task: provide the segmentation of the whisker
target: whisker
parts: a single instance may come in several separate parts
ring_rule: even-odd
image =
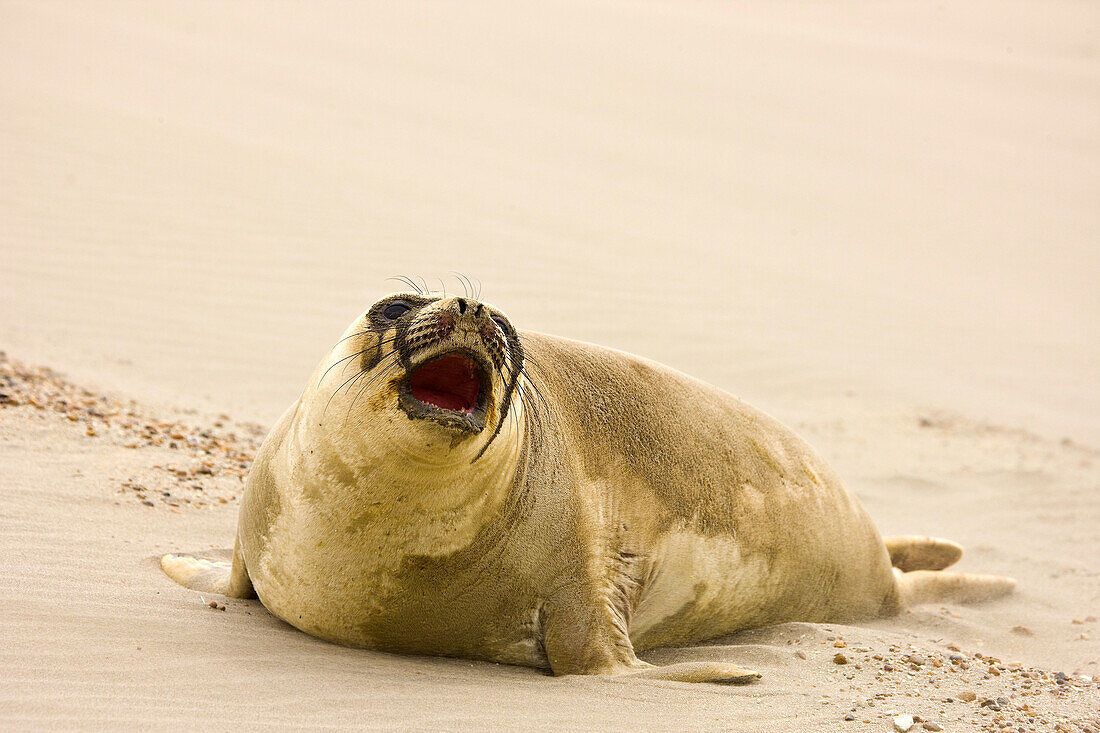
[[[385,279],[390,280],[398,281],[408,285],[416,292],[421,295],[423,295],[425,291],[422,291],[420,286],[416,284],[413,280],[406,276],[402,275],[398,276],[392,276]]]
[[[515,391],[524,407],[526,419],[530,419],[541,428],[543,413],[539,406],[547,404],[544,396],[539,388],[521,366],[518,370],[509,369],[509,379],[516,379]]]
[[[350,413],[360,396],[382,375],[387,374],[398,366],[398,362],[393,362],[388,365],[379,373],[363,384],[352,401],[345,416],[344,424],[346,425],[347,421],[350,417]]]
[[[545,381],[546,375],[536,361],[525,355],[524,364],[520,370],[522,375],[530,385],[534,392],[546,403],[546,398],[533,376],[527,369],[529,365],[534,367],[539,373],[541,378]]]
[[[536,396],[541,403],[549,408],[549,403],[542,389],[532,375],[524,371],[522,375],[523,379],[529,387],[532,394]]]
[[[524,377],[527,382],[529,387],[534,388],[530,390],[521,383],[519,387],[521,398],[531,414],[531,418],[537,425],[542,426],[542,418],[543,414],[538,403],[545,405],[545,400],[533,385],[530,384],[528,378]]]
[[[526,362],[521,372],[521,380],[525,387],[525,392],[529,393],[536,408],[537,417],[541,419],[543,416],[551,411],[550,403],[542,389],[532,375],[526,370]]]
[[[545,370],[542,367],[537,360],[532,357],[528,354],[525,354],[524,363],[524,369],[529,365],[533,367],[537,370],[539,374],[545,378],[546,374]]]
[[[360,351],[345,357],[337,361],[328,367],[323,375],[318,381],[318,387],[323,382],[329,371],[341,362],[359,355],[363,354],[372,349],[379,349],[396,341],[398,337],[394,336],[377,342]],[[337,342],[336,346],[351,337],[349,336]],[[365,334],[369,332],[362,332],[359,335]]]
[[[339,364],[362,354],[369,350],[372,346],[368,348],[344,357],[335,362],[328,367],[322,376],[318,381],[318,387],[322,384],[328,373]]]
[[[400,358],[388,362],[387,364],[386,362],[394,357],[400,357],[400,353],[396,351],[393,351],[382,357],[375,366],[375,368],[384,365],[382,371],[372,377],[369,383],[370,385],[380,376],[390,369],[400,364]]]
[[[517,434],[520,432],[520,417],[515,409],[510,411],[509,419]],[[524,415],[526,415],[528,411],[526,404],[523,399],[522,395],[520,395],[520,400],[523,407]]]
[[[361,394],[370,385],[364,384],[359,390],[347,409],[343,423],[343,425],[346,425],[353,407],[355,403]],[[350,386],[349,389],[350,392]]]
[[[456,271],[451,271],[451,274],[455,276],[458,281],[462,284],[466,297],[469,298],[473,297],[471,294],[473,290],[472,284],[468,277],[463,274]]]
[[[463,287],[465,297],[469,297],[465,285],[460,277],[457,272],[452,270],[448,274],[452,275],[457,282]]]
[[[365,370],[361,369],[354,374],[336,388],[330,396],[322,413],[322,417],[326,414],[331,402],[343,386],[365,373]]]
[[[334,347],[338,345],[351,338],[358,336],[366,335],[370,331],[360,331],[342,338],[334,344]]]
[[[361,369],[354,374],[339,385],[331,394],[324,408],[322,415],[326,414],[331,402],[340,391],[341,389],[368,374],[369,370]],[[379,365],[399,352],[394,351],[382,357],[379,361]],[[350,385],[347,390],[350,391],[351,387]]]

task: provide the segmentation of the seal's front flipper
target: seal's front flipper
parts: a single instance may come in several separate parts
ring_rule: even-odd
[[[893,566],[905,572],[920,570],[942,570],[956,563],[961,557],[963,553],[962,547],[955,543],[945,539],[926,536],[894,536],[883,538]]]
[[[760,674],[733,664],[717,662],[685,662],[627,673],[632,677],[688,682],[705,682],[735,684],[747,684],[760,678]]]
[[[552,670],[556,675],[580,674],[589,675],[598,674],[674,681],[743,684],[759,678],[759,674],[732,664],[717,662],[689,662],[657,667],[637,659],[628,632],[627,616],[615,604],[587,602],[581,587],[574,586],[566,590],[544,609],[540,617],[545,619],[543,630],[543,646]]]
[[[180,584],[192,590],[240,598],[251,598],[256,596],[238,549],[232,553],[232,561],[225,559],[210,559],[181,554],[166,554],[160,560],[161,567],[168,576]],[[229,551],[214,551],[209,554],[226,557],[230,555]]]

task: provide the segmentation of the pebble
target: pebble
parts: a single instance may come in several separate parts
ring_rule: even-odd
[[[25,405],[42,411],[57,413],[64,419],[83,426],[85,435],[114,437],[117,445],[132,449],[148,447],[174,448],[182,451],[194,464],[186,469],[155,465],[151,467],[165,472],[168,480],[182,489],[231,491],[239,488],[258,448],[264,430],[258,426],[244,426],[252,435],[239,436],[223,430],[215,431],[155,417],[142,409],[137,403],[118,399],[81,388],[50,369],[22,364],[0,351],[0,386],[5,397],[0,402],[0,409]],[[145,488],[132,477],[121,481],[123,489],[144,493]],[[210,484],[200,489],[192,485],[197,475],[209,479]],[[130,495],[147,506],[154,506],[145,496]],[[218,496],[219,503],[228,503],[228,499]],[[227,481],[231,482],[231,487],[223,485]],[[162,494],[168,499],[169,491]]]
[[[805,652],[801,650],[797,650],[795,653],[796,658],[803,659],[803,660],[807,658],[807,656]]]
[[[965,702],[970,702],[974,701],[977,697],[976,693],[970,690],[964,690],[963,692],[959,693],[957,697],[961,700]]]
[[[931,722],[924,722],[921,727],[926,730],[936,732],[943,731],[943,727],[937,723]]]
[[[909,715],[899,715],[893,718],[894,729],[900,733],[907,733],[915,724],[914,716]]]
[[[838,665],[844,665],[848,663],[847,657],[843,653],[838,653],[833,657],[833,662]]]

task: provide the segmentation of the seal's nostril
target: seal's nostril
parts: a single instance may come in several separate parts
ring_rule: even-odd
[[[464,314],[467,308],[467,302],[462,298],[456,298],[459,312],[460,315]]]

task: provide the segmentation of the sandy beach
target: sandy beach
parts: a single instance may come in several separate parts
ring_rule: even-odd
[[[0,552],[0,727],[18,729],[296,728],[629,730],[894,731],[896,716],[920,716],[912,730],[1100,730],[1100,126],[1100,8],[1087,2],[978,2],[963,5],[668,2],[302,4],[60,4],[0,2]],[[1019,581],[1013,596],[979,605],[922,606],[895,618],[852,625],[789,624],[643,655],[651,663],[722,658],[760,670],[761,681],[745,686],[547,676],[535,670],[466,661],[397,656],[325,644],[271,617],[259,602],[203,598],[171,582],[155,564],[159,554],[230,546],[244,477],[260,440],[349,322],[406,274],[434,288],[461,289],[452,272],[465,273],[519,326],[639,353],[715,384],[788,423],[834,466],[885,533],[947,536],[967,548],[960,570],[1011,575]]]

